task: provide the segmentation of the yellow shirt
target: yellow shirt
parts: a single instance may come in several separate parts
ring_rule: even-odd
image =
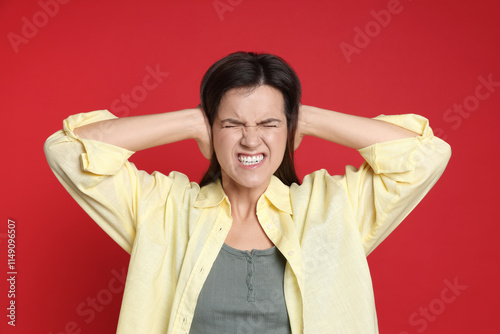
[[[284,279],[284,291],[292,332],[309,334],[354,333],[365,334],[378,332],[373,290],[366,257],[409,213],[431,188],[443,172],[451,154],[449,145],[433,135],[426,119],[416,115],[379,116],[379,119],[399,125],[422,135],[416,137],[377,144],[358,150],[366,161],[358,170],[348,165],[344,176],[330,176],[324,169],[305,176],[301,185],[286,186],[274,176],[268,188],[258,201],[257,215],[262,228],[287,260]],[[198,296],[231,226],[231,205],[219,182],[201,188],[181,173],[173,172],[166,176],[157,172],[149,174],[136,168],[128,159],[134,152],[98,141],[81,139],[72,132],[75,127],[115,117],[106,110],[72,115],[64,121],[64,128],[47,139],[44,148],[50,166],[61,183],[86,212],[122,247],[131,255],[117,333],[189,333]],[[108,131],[104,126],[99,131]]]

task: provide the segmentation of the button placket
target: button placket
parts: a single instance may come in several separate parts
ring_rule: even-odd
[[[253,256],[248,251],[246,255],[247,259],[247,280],[246,278],[248,288],[247,299],[248,302],[255,302],[254,282],[255,260]]]

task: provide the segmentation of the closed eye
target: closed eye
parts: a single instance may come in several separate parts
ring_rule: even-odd
[[[276,128],[281,124],[281,120],[280,119],[272,118],[267,119],[261,122],[257,123],[257,125],[248,125],[238,120],[229,118],[221,121],[221,127],[226,129],[246,127],[256,127],[256,126],[260,128]]]
[[[245,125],[244,124],[236,120],[232,119],[226,119],[228,120],[223,120],[221,123],[221,127],[224,128],[230,129],[231,128],[236,128],[240,127]]]
[[[265,128],[277,128],[280,123],[281,125],[281,120],[274,118],[269,118],[259,123],[258,125]]]

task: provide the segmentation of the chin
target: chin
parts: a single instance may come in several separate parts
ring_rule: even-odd
[[[236,185],[240,187],[249,188],[247,189],[261,188],[261,187],[265,188],[269,185],[271,177],[265,177],[257,175],[246,176],[238,177],[234,177],[234,178],[226,174],[226,177],[231,180],[229,181],[234,185]]]

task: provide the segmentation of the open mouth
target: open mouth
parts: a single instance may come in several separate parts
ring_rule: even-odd
[[[239,154],[238,157],[239,162],[246,166],[250,166],[259,164],[264,159],[264,155],[262,154],[261,154],[250,156]]]

